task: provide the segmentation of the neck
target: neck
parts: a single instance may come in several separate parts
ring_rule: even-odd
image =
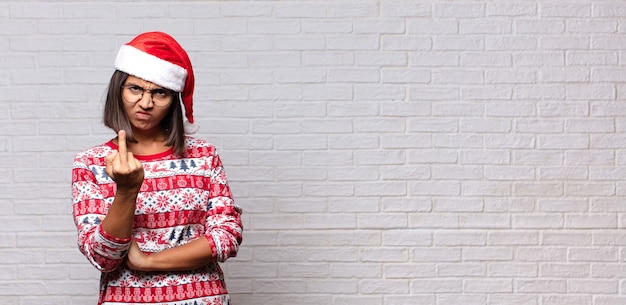
[[[139,155],[148,155],[160,153],[170,148],[166,145],[167,138],[163,130],[159,129],[154,131],[149,132],[133,129],[133,135],[137,142],[128,142],[127,144],[128,150],[134,154]]]
[[[144,130],[140,130],[133,127],[133,134],[138,143],[134,144],[145,144],[149,145],[154,143],[158,143],[165,142],[167,138],[165,132],[162,128],[158,127],[148,131]]]

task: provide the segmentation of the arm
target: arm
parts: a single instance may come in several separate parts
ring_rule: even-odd
[[[129,251],[127,265],[132,269],[143,271],[173,271],[194,269],[206,265],[212,261],[224,261],[229,257],[236,255],[242,238],[241,209],[235,206],[226,179],[219,156],[215,155],[212,159],[211,167],[207,172],[209,184],[207,187],[210,195],[209,202],[210,207],[207,213],[206,226],[204,237],[196,239],[184,245],[168,249],[148,255],[142,252],[134,240]]]
[[[115,270],[123,260],[122,260],[130,244],[130,239],[118,239],[113,236],[107,234],[101,227],[101,220],[104,216],[106,208],[106,203],[101,188],[97,183],[94,173],[88,168],[86,163],[81,157],[77,157],[74,162],[72,182],[73,214],[78,233],[77,242],[79,249],[95,268],[103,272],[109,272]]]
[[[132,153],[127,151],[125,132],[121,129],[118,134],[118,152],[110,154],[106,159],[106,172],[116,183],[117,188],[114,200],[106,216],[102,221],[102,229],[106,232],[118,238],[127,239],[131,237],[133,224],[134,220],[137,196],[144,179],[144,171],[140,162],[134,157]]]
[[[132,269],[140,271],[170,271],[191,270],[206,265],[211,258],[211,248],[207,239],[203,238],[199,238],[184,245],[148,255],[142,252],[136,242],[132,241],[128,256],[127,265]]]
[[[124,226],[115,226],[115,221],[111,220],[118,218],[122,207],[133,205],[132,215],[134,215],[134,205],[137,195],[131,196],[124,192],[124,186],[121,192],[117,192],[111,207],[107,209],[106,194],[114,191],[113,179],[104,184],[99,184],[95,175],[103,175],[106,170],[109,178],[113,177],[110,172],[105,169],[101,156],[85,154],[77,156],[74,161],[74,167],[72,171],[72,191],[74,220],[78,230],[78,245],[80,250],[97,269],[103,272],[109,272],[114,270],[122,263],[130,245],[130,236],[123,233]],[[118,152],[107,156],[107,169],[115,156],[119,156]],[[114,216],[105,218],[105,214]],[[123,229],[116,231],[116,227]]]

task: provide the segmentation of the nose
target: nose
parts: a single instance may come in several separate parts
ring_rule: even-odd
[[[152,92],[148,90],[145,90],[138,103],[141,108],[145,109],[152,108],[154,104],[152,98]]]

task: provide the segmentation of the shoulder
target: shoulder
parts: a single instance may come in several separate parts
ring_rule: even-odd
[[[85,163],[93,163],[93,160],[99,159],[103,159],[113,151],[114,149],[111,141],[95,146],[85,149],[81,151],[76,154],[74,160],[77,161],[81,161]],[[92,160],[91,162],[88,160]]]
[[[216,147],[212,144],[205,140],[196,138],[190,136],[186,136],[185,141],[187,152],[188,157],[192,158],[197,157],[203,157],[216,155]]]

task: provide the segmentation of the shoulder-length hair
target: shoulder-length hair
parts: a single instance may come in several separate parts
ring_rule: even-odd
[[[103,121],[104,125],[112,129],[117,133],[120,130],[126,130],[127,140],[131,142],[137,143],[133,133],[131,124],[126,113],[122,98],[122,87],[130,74],[117,70],[113,74],[110,81],[104,108]],[[184,156],[186,151],[184,127],[181,106],[180,95],[176,93],[173,96],[173,100],[166,115],[160,123],[167,137],[166,145],[170,146],[174,149],[174,153],[180,156]]]

